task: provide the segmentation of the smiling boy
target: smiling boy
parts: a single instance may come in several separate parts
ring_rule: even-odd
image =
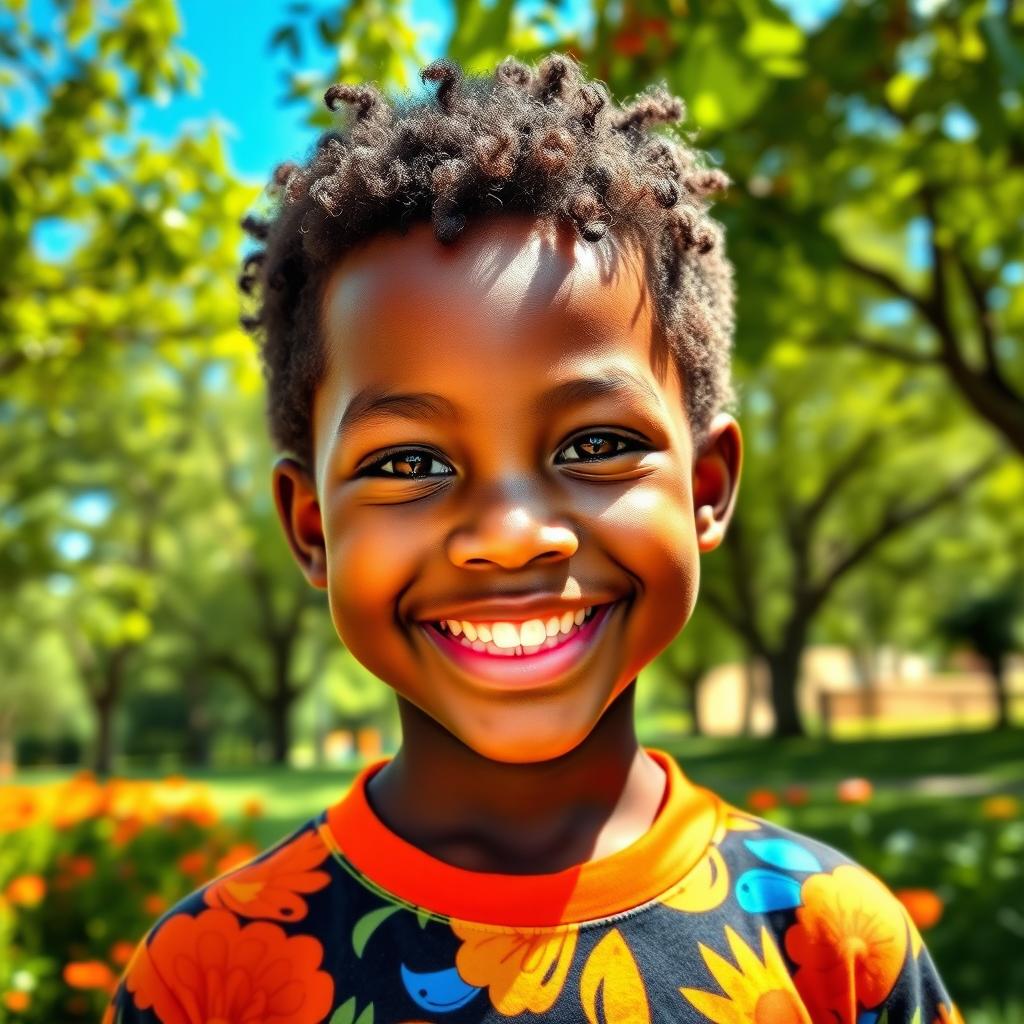
[[[721,172],[701,168],[696,152],[649,127],[682,119],[681,103],[657,89],[621,109],[568,58],[553,53],[531,69],[508,58],[491,77],[468,80],[448,61],[426,68],[438,95],[392,108],[369,87],[331,87],[327,104],[349,103],[356,113],[346,130],[325,134],[307,165],[281,171],[282,202],[272,223],[252,228],[267,242],[243,282],[261,287],[259,323],[278,458],[272,480],[283,529],[302,572],[326,594],[340,641],[397,695],[403,734],[398,754],[364,768],[348,793],[264,854],[196,891],[156,923],[127,968],[107,1019],[248,1022],[578,1021],[924,1022],[959,1018],[912,921],[883,884],[835,849],[746,814],[689,780],[670,756],[639,744],[632,715],[638,675],[685,627],[698,597],[701,555],[721,543],[737,498],[742,460],[741,428],[727,411],[733,292],[722,232],[707,214],[707,197],[727,184]]]

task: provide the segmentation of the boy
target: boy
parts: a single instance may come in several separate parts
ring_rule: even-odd
[[[162,917],[136,951],[106,1017],[126,1021],[334,1024],[429,1021],[691,1022],[941,1023],[960,1019],[909,916],[882,883],[833,848],[743,813],[689,781],[669,755],[638,745],[632,715],[637,674],[684,628],[698,596],[699,556],[720,544],[736,501],[743,449],[727,373],[734,310],[731,271],[705,197],[728,183],[684,145],[649,130],[682,119],[682,103],[655,89],[622,110],[567,57],[552,53],[532,69],[507,58],[490,78],[468,80],[443,60],[424,69],[437,97],[393,108],[371,87],[332,86],[325,101],[352,105],[352,124],[322,137],[309,163],[276,174],[283,196],[272,224],[249,224],[266,247],[247,263],[242,287],[257,285],[272,434],[283,453],[272,473],[278,510],[292,552],[311,584],[325,590],[340,640],[397,694],[404,739],[396,757],[364,768],[347,795],[255,860],[214,880]]]

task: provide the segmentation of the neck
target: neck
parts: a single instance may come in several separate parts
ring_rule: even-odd
[[[666,780],[660,767],[641,749],[633,725],[635,679],[607,710],[589,736],[573,750],[551,761],[515,765],[481,757],[410,702],[398,698],[403,732],[402,747],[390,763],[374,775],[367,787],[367,797],[384,824],[399,836],[438,859],[469,870],[514,874],[549,873],[614,853],[635,841],[649,828],[661,804]]]

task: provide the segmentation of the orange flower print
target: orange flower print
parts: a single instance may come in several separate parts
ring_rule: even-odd
[[[797,920],[785,933],[786,952],[799,965],[793,980],[814,1019],[826,1019],[839,1024],[855,1024],[859,1008],[875,1008],[889,996],[903,966],[908,944],[907,912],[880,881],[858,865],[841,865],[829,874],[815,874],[806,879],[801,890],[802,905],[796,909]]]
[[[798,994],[782,956],[766,928],[762,926],[760,935],[761,951],[760,956],[730,926],[725,925],[725,935],[736,966],[702,943],[697,944],[708,968],[724,995],[693,988],[679,988],[680,993],[702,1014],[716,1024],[811,1024],[811,1018]]]
[[[589,1024],[650,1024],[650,1011],[641,973],[633,955],[618,929],[612,928],[598,943],[589,956],[580,978],[580,999]]]
[[[951,1008],[947,1009],[944,1003],[939,1003],[938,1008],[938,1015],[931,1024],[964,1024],[963,1018],[958,1008],[955,1003],[951,1004]]]
[[[450,922],[452,932],[463,941],[456,955],[456,966],[459,976],[469,985],[488,988],[491,1003],[499,1013],[510,1016],[525,1012],[546,1013],[560,996],[576,947],[578,930],[574,924],[557,928],[484,928],[452,918]]]
[[[139,1010],[152,1007],[162,1024],[193,1024],[213,1021],[222,1024],[319,1024],[331,1008],[335,988],[330,974],[319,969],[323,954],[322,944],[310,935],[288,936],[280,926],[262,921],[243,925],[228,911],[213,908],[194,917],[183,913],[167,919],[148,945],[142,942],[126,974],[126,986]]]
[[[211,907],[223,907],[247,918],[267,918],[282,921],[299,921],[309,913],[307,903],[299,894],[314,893],[330,884],[328,872],[313,870],[329,856],[329,851],[315,831],[305,831],[294,840],[278,849],[262,861],[243,866],[217,879],[208,886],[204,893],[204,902]]]

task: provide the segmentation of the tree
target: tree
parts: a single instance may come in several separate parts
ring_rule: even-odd
[[[845,577],[866,564],[885,543],[959,498],[970,485],[1006,458],[999,449],[977,457],[969,423],[946,424],[936,410],[933,392],[919,386],[898,368],[875,374],[870,360],[862,356],[824,357],[790,345],[777,345],[760,366],[756,385],[744,389],[740,418],[748,438],[740,499],[723,545],[727,556],[703,587],[702,598],[768,666],[776,735],[793,736],[805,733],[796,698],[800,664],[816,619]]]
[[[113,715],[143,640],[150,635],[159,570],[156,545],[165,505],[190,442],[187,387],[197,379],[196,348],[206,357],[240,338],[233,284],[241,233],[238,223],[254,192],[232,180],[216,132],[184,133],[162,148],[133,132],[133,107],[193,84],[196,63],[174,44],[179,25],[173,1],[136,0],[110,10],[83,3],[57,3],[61,17],[53,26],[37,24],[22,3],[9,8],[12,30],[3,32],[0,65],[12,101],[0,113],[0,250],[5,261],[0,280],[0,419],[13,426],[0,444],[5,467],[0,496],[17,531],[14,556],[3,565],[3,592],[15,594],[26,580],[45,580],[61,567],[65,602],[63,628],[98,719],[95,767],[111,769]],[[66,509],[85,494],[103,499],[111,513],[85,530],[75,528]],[[74,559],[59,556],[69,532],[81,550]]]

